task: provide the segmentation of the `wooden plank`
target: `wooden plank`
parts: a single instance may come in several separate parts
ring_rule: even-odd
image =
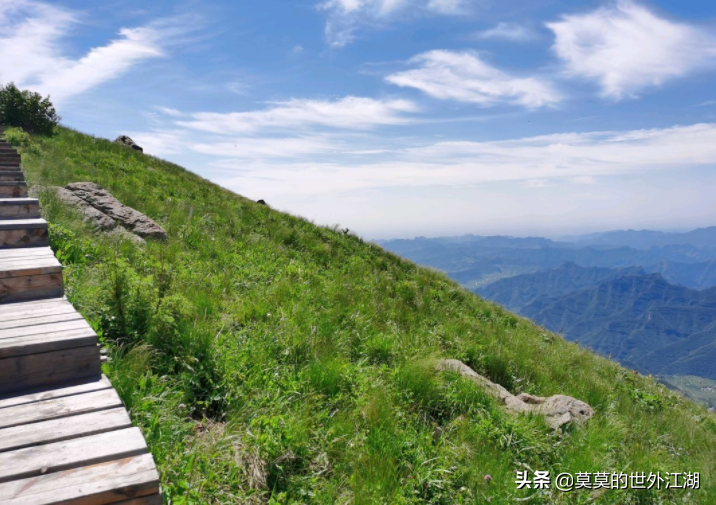
[[[0,182],[0,197],[6,197],[16,198],[27,197],[28,195],[27,186],[12,185],[9,184],[19,184],[17,183],[4,183]]]
[[[24,448],[103,433],[132,427],[131,421],[125,408],[118,408],[50,420],[42,422],[17,426],[0,430],[0,453]]]
[[[89,377],[100,376],[101,367],[99,348],[95,345],[35,354],[31,354],[0,359],[0,394],[8,394],[42,386],[50,386]]]
[[[10,304],[0,304],[0,318],[18,312],[18,311],[35,310],[40,307],[44,308],[58,304],[69,304],[69,301],[64,297],[56,297],[58,298],[33,301],[21,302]]]
[[[34,326],[21,327],[20,329],[16,328],[0,329],[0,339],[41,334],[49,334],[64,331],[70,331],[81,330],[91,328],[87,322],[81,317],[68,321],[57,322]]]
[[[57,273],[61,275],[62,267],[57,259],[41,258],[36,259],[20,259],[9,261],[0,262],[0,279],[7,279],[20,276],[31,276],[51,274]],[[13,243],[4,241],[3,233],[0,231],[0,246],[5,247],[14,245]],[[47,237],[30,237],[25,235],[29,242],[34,242],[47,239]]]
[[[0,316],[0,321],[11,321],[27,319],[31,319],[36,316],[41,317],[59,314],[72,313],[77,311],[69,302],[64,303],[56,303],[51,305],[41,306],[34,306],[31,308],[21,308],[22,304],[18,304],[17,310],[13,311],[2,316]]]
[[[17,170],[13,171],[0,170],[0,181],[7,182],[20,181],[24,181],[24,176],[23,172]]]
[[[43,261],[48,262],[53,261],[58,261],[54,255],[44,254],[32,254],[31,250],[44,249],[48,246],[44,246],[38,247],[32,246],[23,250],[30,254],[26,255],[18,254],[14,256],[6,253],[13,252],[22,252],[23,249],[2,249],[3,254],[0,258],[0,265],[9,265],[14,263],[32,261]],[[0,231],[0,234],[5,235],[16,232],[23,232],[28,233],[43,232],[47,230],[14,230],[3,232]]]
[[[48,229],[29,229],[27,230],[12,230],[8,231],[0,230],[0,247],[5,248],[17,248],[40,247],[49,246],[49,233]]]
[[[65,331],[48,334],[42,334],[2,339],[0,341],[0,359],[23,356],[32,354],[43,353],[81,347],[97,345],[98,341],[97,336],[91,328],[69,332]]]
[[[39,207],[35,206],[20,205],[15,207],[7,206],[0,207],[0,218],[4,219],[35,218],[41,217]]]
[[[114,503],[111,505],[162,505],[163,499],[161,493],[142,497]]]
[[[5,303],[34,300],[45,298],[55,298],[62,297],[64,292],[63,287],[63,279],[61,274],[45,274],[41,275],[12,277],[13,278],[0,279],[0,303]]]
[[[103,375],[99,379],[93,380],[87,380],[80,383],[64,387],[48,389],[44,388],[30,393],[19,396],[13,396],[4,398],[0,398],[0,409],[27,404],[40,402],[102,390],[111,388],[111,384],[107,377]]]
[[[50,247],[42,247],[38,248],[28,248],[27,251],[9,250],[0,250],[0,261],[9,258],[36,257],[41,256],[54,257],[54,253]]]
[[[24,328],[45,325],[52,323],[66,322],[80,319],[84,320],[82,315],[73,310],[62,313],[58,313],[45,315],[39,315],[34,318],[26,318],[10,320],[0,320],[0,330],[15,328]]]
[[[39,200],[35,198],[26,198],[24,199],[0,199],[0,207],[7,205],[39,205]]]
[[[46,220],[41,218],[34,219],[25,219],[6,221],[0,221],[0,230],[26,229],[43,228],[41,229],[47,228],[48,224]]]
[[[47,420],[79,415],[86,413],[108,409],[122,407],[122,403],[115,390],[111,388],[63,397],[50,399],[3,408],[0,418],[0,428],[6,428],[26,424],[35,423]]]
[[[154,495],[159,492],[159,477],[151,454],[142,455],[76,469],[0,484],[0,502],[4,505],[93,505],[117,503],[125,500]]]
[[[140,429],[136,427],[125,428],[125,429],[24,448],[0,453],[0,483],[68,470],[131,457],[146,454],[148,450]]]

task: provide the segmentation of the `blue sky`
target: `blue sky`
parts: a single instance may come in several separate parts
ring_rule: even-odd
[[[0,83],[11,82],[52,96],[66,125],[105,138],[128,133],[149,153],[175,162],[252,199],[264,199],[272,206],[327,225],[340,224],[368,238],[477,234],[554,235],[622,228],[687,229],[716,223],[716,3],[699,0],[662,1],[470,0],[297,0],[153,2],[0,0]]]

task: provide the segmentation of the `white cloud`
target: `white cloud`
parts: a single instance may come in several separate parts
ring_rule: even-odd
[[[524,42],[534,40],[538,35],[530,29],[522,25],[504,22],[501,22],[492,28],[475,33],[475,38],[482,39],[492,39],[505,40],[517,42]]]
[[[524,187],[549,187],[561,183],[583,186],[596,184],[602,177],[646,174],[663,171],[716,166],[716,123],[615,132],[565,133],[487,142],[458,140],[438,142],[407,147],[416,140],[395,140],[363,132],[348,135],[339,132],[325,133],[325,129],[335,118],[305,116],[309,107],[262,117],[244,117],[204,118],[205,124],[215,128],[186,129],[181,121],[175,121],[173,130],[131,134],[151,154],[191,155],[214,161],[208,165],[241,175],[221,181],[249,195],[315,195],[348,191],[394,187],[423,188],[466,187],[488,183],[519,183]],[[320,131],[311,133],[302,128],[301,135],[294,134],[295,126],[278,131],[275,127],[287,119],[291,125],[316,126]]]
[[[465,6],[464,0],[430,0],[427,5],[428,9],[437,13],[446,14],[458,14],[462,13]]]
[[[661,18],[640,5],[628,0],[620,0],[614,6],[601,8],[586,14],[564,16],[561,21],[546,24],[557,36],[553,50],[564,62],[567,75],[595,80],[601,85],[603,95],[617,99],[634,96],[644,88],[661,85],[667,80],[683,76],[702,68],[716,64],[716,38],[705,31],[690,25]]]
[[[478,55],[468,52],[454,52],[442,50],[435,50],[414,57],[410,61],[416,68],[386,76],[387,81],[399,86],[416,88],[438,99],[447,99],[475,103],[486,106],[502,102],[517,104],[532,108],[553,105],[560,101],[561,97],[549,82],[537,77],[515,77],[501,71],[482,61]]]
[[[245,138],[228,141],[223,137],[214,137],[198,143],[190,138],[183,143],[185,152],[199,152],[223,157],[211,165],[228,172],[235,171],[239,175],[218,181],[250,196],[315,195],[391,187],[424,188],[468,187],[489,183],[517,182],[525,187],[545,187],[560,183],[579,185],[594,185],[601,177],[650,174],[659,171],[716,166],[716,124],[697,124],[670,128],[614,132],[567,133],[490,142],[446,141],[415,147],[395,147],[360,153],[355,142],[349,143],[328,136],[271,138]],[[375,145],[376,139],[363,140],[364,146]],[[310,154],[310,162],[303,159]],[[135,136],[143,141],[143,135]]]
[[[395,139],[367,132],[300,133],[253,132],[251,136],[227,135],[179,128],[163,132],[129,133],[149,154],[169,154],[174,160],[251,199],[265,198],[274,207],[297,213],[326,224],[338,222],[364,233],[405,234],[448,233],[460,234],[488,223],[496,233],[519,228],[521,233],[536,233],[535,225],[553,229],[589,227],[659,226],[708,224],[716,208],[710,195],[716,186],[716,123],[657,129],[556,134],[488,142],[448,141],[424,144],[415,139]]]
[[[325,32],[327,42],[334,47],[343,47],[354,40],[356,30],[363,25],[379,25],[400,17],[404,17],[409,13],[421,13],[431,15],[456,15],[464,13],[473,0],[327,0],[317,5],[319,9],[327,12],[327,18]]]
[[[154,109],[165,115],[175,117],[180,117],[184,116],[184,113],[176,109],[162,106],[155,106]]]
[[[377,100],[368,98],[348,96],[335,101],[305,100],[294,99],[289,101],[274,103],[272,107],[257,111],[225,113],[196,113],[191,115],[192,120],[176,122],[179,126],[209,132],[228,134],[247,134],[261,129],[290,130],[300,127],[324,127],[346,129],[366,129],[381,125],[405,124],[411,121],[404,114],[418,111],[416,105],[408,100],[397,99],[391,100]]]
[[[318,136],[288,137],[274,138],[267,137],[261,138],[238,138],[232,141],[198,143],[190,145],[190,149],[195,152],[237,160],[254,160],[268,158],[294,158],[339,151],[343,148],[342,143],[336,139],[320,135]]]
[[[50,94],[55,102],[80,94],[102,83],[120,76],[141,61],[163,56],[165,47],[188,28],[185,20],[177,18],[172,20],[158,21],[142,27],[120,29],[118,37],[104,46],[92,48],[80,59],[71,59],[59,52],[60,41],[77,21],[76,13],[44,3],[25,0],[1,0],[0,8],[0,82],[14,81],[19,87],[29,88],[44,94]]]

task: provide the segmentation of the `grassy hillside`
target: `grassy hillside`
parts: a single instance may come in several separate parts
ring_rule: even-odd
[[[711,408],[716,409],[716,381],[696,376],[674,375],[659,376],[660,381],[665,383],[673,388],[683,392],[684,395],[696,401],[701,402]]]
[[[599,504],[716,503],[716,420],[712,414],[645,377],[639,376],[472,295],[441,274],[417,266],[349,234],[316,225],[247,200],[167,162],[63,128],[55,137],[24,140],[14,131],[9,136],[22,146],[23,161],[30,183],[37,185],[45,215],[52,225],[52,244],[66,267],[67,296],[98,330],[113,359],[105,369],[144,433],[159,466],[168,503],[363,503],[505,504],[533,496],[527,504]],[[141,247],[115,238],[96,235],[43,187],[80,181],[98,182],[125,203],[150,215],[168,231],[170,241]],[[564,393],[588,402],[597,413],[587,425],[554,435],[539,416],[512,417],[471,383],[455,375],[434,373],[431,361],[440,357],[458,358],[513,391],[545,395]],[[529,469],[553,472],[701,472],[701,490],[536,492],[515,486],[515,470]]]

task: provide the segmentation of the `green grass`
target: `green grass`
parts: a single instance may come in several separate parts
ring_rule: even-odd
[[[716,408],[716,381],[696,376],[669,375],[658,377],[661,381],[673,389],[679,391],[694,401],[700,402],[715,410]]]
[[[51,222],[52,245],[65,265],[66,294],[99,333],[113,360],[104,368],[145,435],[159,467],[167,503],[507,504],[535,493],[515,486],[515,471],[527,468],[559,472],[701,472],[701,490],[577,492],[535,494],[529,504],[716,504],[716,420],[714,415],[653,381],[629,371],[476,297],[439,273],[419,267],[357,237],[252,203],[172,164],[63,128],[52,138],[23,139],[13,130],[7,135],[22,148],[26,176],[41,197],[44,216]],[[98,182],[126,204],[150,215],[168,231],[168,243],[150,242],[144,247],[95,233],[44,187],[81,181]],[[567,394],[588,402],[597,414],[585,425],[555,435],[540,416],[511,416],[472,383],[452,374],[434,372],[432,359],[457,357],[516,393]]]

